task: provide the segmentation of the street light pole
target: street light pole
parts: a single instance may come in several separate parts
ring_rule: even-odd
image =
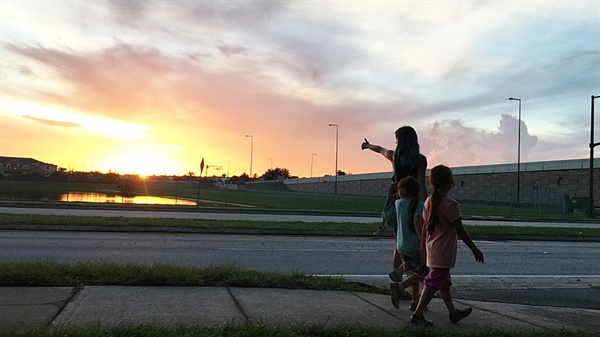
[[[314,156],[318,154],[316,153],[312,153],[311,158],[311,169],[310,173],[311,172],[310,176],[312,179],[313,175],[313,168]]]
[[[596,96],[592,95],[591,98],[591,114],[590,137],[590,141],[589,145],[590,149],[590,158],[589,181],[589,204],[588,217],[595,218],[594,209],[593,179],[594,171],[594,148],[600,144],[600,142],[594,144],[594,125],[595,121],[594,112],[595,108],[594,107],[594,101],[596,98],[600,98],[600,96]]]
[[[509,100],[514,100],[518,101],[518,150],[517,171],[517,207],[521,206],[520,205],[520,151],[521,153],[520,149],[521,127],[521,100],[520,98],[516,98],[510,97]]]
[[[335,182],[334,191],[335,195],[337,195],[337,191],[338,173],[338,125],[336,124],[329,124],[330,127],[333,126],[336,128],[336,155],[335,174]]]
[[[250,166],[250,177],[249,175],[250,181],[252,178],[252,168],[253,150],[253,136],[251,135],[247,135],[244,137],[248,137],[251,138],[251,149]]]

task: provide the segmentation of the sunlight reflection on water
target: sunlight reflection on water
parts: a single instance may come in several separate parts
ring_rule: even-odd
[[[60,201],[67,202],[79,202],[102,203],[115,203],[138,204],[149,204],[172,205],[196,205],[196,202],[185,199],[168,198],[155,196],[132,196],[108,195],[103,193],[87,192],[68,192],[70,193],[60,195]]]

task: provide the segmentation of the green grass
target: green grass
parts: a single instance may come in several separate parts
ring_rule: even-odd
[[[205,186],[201,187],[199,191],[196,184],[178,183],[147,182],[133,191],[138,195],[148,195],[183,198],[195,201],[200,196],[200,208],[235,210],[251,209],[256,210],[317,212],[330,212],[354,214],[380,214],[384,198],[378,197],[349,196],[301,193],[285,191],[259,190],[229,190]],[[26,197],[30,196],[31,200],[40,196],[52,194],[56,195],[66,193],[70,191],[80,191],[106,193],[109,191],[113,193],[118,193],[116,186],[109,184],[73,183],[69,184],[53,182],[42,182],[0,181],[0,190],[6,191],[6,198],[10,198],[10,193]],[[178,206],[177,208],[197,208],[193,207]],[[123,206],[118,204],[108,205],[114,207]],[[25,198],[20,201],[27,201]]]
[[[385,197],[354,196],[292,192],[276,185],[269,189],[269,184],[259,184],[265,189],[233,190],[227,190],[204,185],[198,190],[196,183],[144,181],[134,192],[138,195],[147,195],[183,198],[195,201],[200,196],[199,206],[173,206],[110,204],[97,205],[69,203],[67,207],[97,207],[150,209],[205,210],[277,212],[325,213],[331,214],[380,215]],[[11,198],[12,193],[23,196],[18,202],[34,205],[49,205],[55,207],[64,207],[67,203],[51,202],[51,203],[35,201],[39,196],[50,195],[57,195],[72,191],[108,193],[119,193],[116,184],[94,183],[64,183],[44,181],[34,182],[0,180],[0,198],[5,198],[1,202],[9,205],[16,202]],[[513,205],[484,203],[469,203],[460,201],[463,216],[480,216],[487,217],[494,216],[521,219],[532,219],[550,221],[575,221],[588,222],[597,220],[588,219],[585,214],[563,214],[555,207],[551,209],[537,210],[530,205],[522,205],[518,208]]]
[[[136,286],[216,286],[239,287],[283,288],[294,289],[339,290],[381,293],[389,293],[389,290],[359,283],[347,282],[341,277],[321,277],[309,275],[299,272],[289,274],[248,270],[244,270],[234,265],[216,266],[201,268],[189,266],[179,266],[164,264],[148,265],[125,263],[91,263],[87,262],[72,264],[45,261],[43,262],[0,262],[0,286],[5,287],[43,287],[105,285]]]
[[[60,327],[49,327],[39,328],[20,333],[15,333],[0,332],[0,337],[95,337],[116,336],[139,337],[174,337],[179,336],[196,337],[387,337],[391,336],[402,337],[599,337],[599,334],[589,333],[582,331],[557,331],[527,332],[492,330],[483,330],[471,332],[455,331],[445,331],[409,326],[399,329],[346,325],[340,325],[329,327],[316,324],[301,324],[278,326],[267,325],[261,322],[255,323],[235,324],[231,323],[219,326],[206,327],[198,326],[188,326],[166,327],[154,325],[120,325],[113,327],[107,327],[95,326],[84,328],[72,326]]]
[[[532,237],[549,238],[554,237],[577,238],[596,238],[600,237],[600,224],[598,228],[571,228],[535,227],[522,227],[501,225],[503,226],[465,226],[470,235],[475,238],[483,236],[500,237],[506,238],[515,237]]]
[[[112,285],[181,286],[214,286],[291,288],[356,291],[388,294],[387,288],[377,288],[356,283],[349,283],[338,277],[319,277],[296,273],[288,274],[243,270],[233,265],[202,268],[166,265],[150,265],[103,263],[88,263],[66,264],[46,261],[29,263],[14,262],[0,263],[0,286],[65,286]],[[527,332],[496,330],[482,330],[470,332],[454,331],[447,331],[410,326],[399,329],[350,325],[338,325],[329,327],[319,324],[299,324],[280,326],[268,325],[261,322],[249,322],[244,324],[231,323],[218,326],[184,326],[168,327],[149,324],[135,325],[120,325],[111,327],[93,326],[86,327],[66,326],[42,327],[20,332],[0,331],[0,337],[18,337],[125,336],[142,337],[165,336],[190,336],[289,337],[304,336],[327,337],[381,337],[394,336],[415,337],[419,336],[428,337],[596,337],[600,335],[579,331],[553,331]]]
[[[374,214],[380,213],[383,205],[384,198],[380,197],[346,196],[322,194],[312,194],[286,191],[260,190],[251,189],[242,191],[203,187],[200,191],[200,199],[218,202],[220,207],[238,209],[240,204],[268,210],[278,210],[312,212],[334,211],[339,213]],[[148,194],[163,196],[176,196],[196,200],[198,191],[194,185],[182,184],[177,188],[171,184],[149,183],[147,186]]]
[[[0,213],[0,226],[9,225],[86,226],[129,227],[147,227],[148,229],[173,227],[181,228],[216,229],[276,230],[280,230],[299,233],[308,231],[343,232],[354,233],[364,235],[370,235],[376,230],[379,223],[346,223],[324,222],[279,221],[214,220],[202,219],[146,218],[114,217],[79,216],[39,215],[16,214]],[[523,236],[546,237],[596,238],[600,237],[600,228],[585,228],[521,227],[506,225],[500,226],[466,226],[468,232],[475,238],[481,236],[516,237]],[[381,235],[391,235],[391,231],[388,227]]]
[[[373,232],[377,227],[378,223],[354,223],[283,221],[258,221],[236,220],[190,219],[158,218],[135,218],[115,216],[114,217],[82,216],[38,215],[20,214],[0,213],[0,225],[44,225],[57,226],[61,225],[82,226],[130,227],[148,227],[152,228],[169,227],[191,228],[236,229],[281,230],[296,231],[300,230],[315,231],[328,231]]]

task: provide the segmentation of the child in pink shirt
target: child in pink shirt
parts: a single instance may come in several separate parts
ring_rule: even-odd
[[[448,310],[450,322],[453,324],[468,316],[472,312],[472,308],[467,308],[463,310],[458,310],[454,306],[450,292],[451,280],[450,271],[455,265],[457,253],[457,237],[460,237],[472,252],[477,262],[484,262],[483,253],[476,247],[463,225],[459,206],[457,201],[447,196],[448,192],[455,186],[451,169],[441,164],[431,169],[429,176],[430,183],[434,188],[432,195],[425,201],[423,213],[425,224],[423,231],[424,242],[426,246],[427,266],[431,269],[424,281],[424,288],[415,311],[410,319],[411,323],[427,326],[433,326],[433,322],[425,319],[423,313],[436,292],[440,291],[441,296]]]

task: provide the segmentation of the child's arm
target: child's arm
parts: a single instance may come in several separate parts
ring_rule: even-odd
[[[423,217],[420,217],[422,221],[422,227],[419,233],[420,233],[421,245],[421,251],[424,253],[426,253],[426,245],[427,231]]]
[[[413,221],[415,228],[415,230],[417,234],[421,240],[422,241],[424,237],[423,234],[423,217],[419,215],[415,215]]]
[[[484,257],[482,252],[478,249],[465,229],[461,218],[458,218],[453,224],[455,228],[458,235],[462,240],[471,250],[477,262],[484,262]]]
[[[421,216],[416,215],[414,218],[414,223],[415,229],[420,239],[421,243],[420,251],[424,254],[426,250],[425,237],[423,217]]]

